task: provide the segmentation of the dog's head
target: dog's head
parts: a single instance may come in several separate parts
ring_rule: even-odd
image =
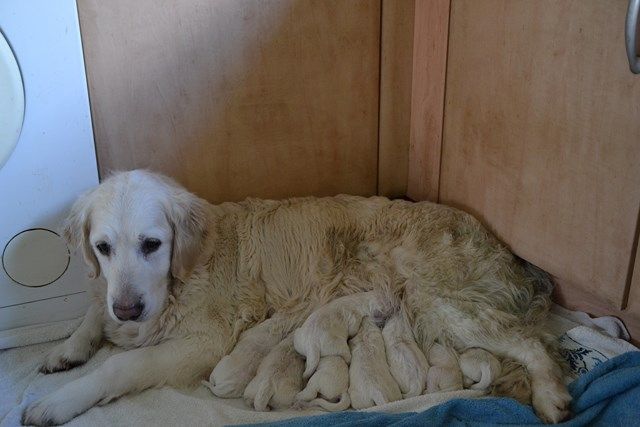
[[[95,189],[80,197],[73,206],[64,226],[64,233],[71,246],[80,247],[93,277],[102,275],[107,283],[107,307],[112,318],[117,321],[144,321],[160,312],[166,304],[171,279],[185,281],[192,272],[205,237],[207,216],[207,203],[165,177],[145,171],[120,172],[107,179]]]

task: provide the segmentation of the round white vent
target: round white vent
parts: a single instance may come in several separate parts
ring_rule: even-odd
[[[68,267],[70,260],[70,253],[64,240],[56,233],[47,229],[29,229],[15,235],[5,246],[2,256],[2,264],[5,271],[12,280],[21,285],[32,287],[39,287],[51,284],[62,276]]]

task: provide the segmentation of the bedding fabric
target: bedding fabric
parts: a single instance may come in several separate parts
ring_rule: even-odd
[[[351,411],[329,415],[318,410],[257,412],[248,408],[241,399],[218,399],[202,385],[192,390],[179,390],[166,387],[124,397],[107,405],[93,408],[69,422],[68,426],[145,426],[149,425],[178,426],[213,426],[270,422],[278,421],[284,425],[383,425],[444,424],[459,425],[534,424],[539,422],[529,407],[520,405],[509,399],[479,398],[483,393],[472,390],[427,394],[360,411]],[[550,317],[550,328],[558,337],[563,355],[568,360],[572,373],[566,380],[575,399],[573,408],[577,415],[566,425],[635,425],[640,419],[640,394],[640,354],[634,346],[624,340],[626,331],[620,332],[613,318],[599,318],[600,325],[608,324],[613,327],[594,327],[592,319],[555,312]],[[46,354],[77,326],[78,320],[0,332],[0,427],[19,426],[22,411],[30,402],[93,370],[108,358],[122,350],[106,345],[85,365],[65,372],[48,375],[39,374],[38,369]]]
[[[300,417],[283,422],[258,424],[264,427],[277,425],[289,427],[314,426],[320,427],[329,426],[461,426],[474,425],[478,426],[501,425],[518,426],[542,424],[531,408],[509,398],[482,398],[480,399],[455,399],[418,413],[414,412],[390,414],[377,412],[345,412],[314,417]],[[639,425],[640,419],[640,351],[633,351],[621,355],[600,364],[571,383],[568,388],[573,398],[571,409],[574,417],[560,425],[573,427],[582,426],[626,426]]]

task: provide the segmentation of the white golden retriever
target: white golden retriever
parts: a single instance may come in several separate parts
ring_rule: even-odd
[[[366,258],[367,249],[376,245],[413,258],[389,274],[392,294],[400,296],[410,312],[415,339],[422,348],[437,339],[459,349],[480,347],[523,364],[531,377],[532,404],[538,415],[547,422],[564,419],[570,398],[560,378],[560,368],[548,349],[547,336],[540,326],[548,311],[550,287],[547,277],[534,268],[519,261],[470,215],[452,208],[426,202],[391,201],[381,197],[304,198],[279,201],[250,200],[213,206],[168,179],[143,170],[116,174],[74,203],[64,231],[71,244],[79,245],[96,278],[93,301],[80,328],[48,356],[42,368],[45,373],[66,370],[89,359],[104,339],[128,350],[109,358],[97,369],[30,404],[23,412],[23,423],[40,425],[64,423],[95,405],[101,405],[126,394],[154,387],[199,384],[234,344],[241,332],[275,313],[289,320],[282,330],[290,334],[316,308],[338,297],[382,287],[371,273],[394,265],[371,266],[377,260]]]
[[[347,340],[355,335],[359,328],[363,317],[373,314],[381,310],[380,297],[377,292],[371,291],[342,297],[323,306],[311,314],[305,321],[302,326],[295,331],[294,338],[295,349],[306,358],[306,365],[303,377],[307,380],[315,371],[322,356],[340,356],[345,362],[350,363],[351,355]]]

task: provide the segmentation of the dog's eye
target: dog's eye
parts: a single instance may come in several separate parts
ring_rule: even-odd
[[[156,251],[161,245],[161,241],[157,239],[152,238],[148,238],[148,239],[143,240],[141,248],[143,255],[147,255]]]
[[[105,242],[99,242],[96,246],[97,250],[103,255],[108,257],[111,251],[111,248],[109,244]]]

